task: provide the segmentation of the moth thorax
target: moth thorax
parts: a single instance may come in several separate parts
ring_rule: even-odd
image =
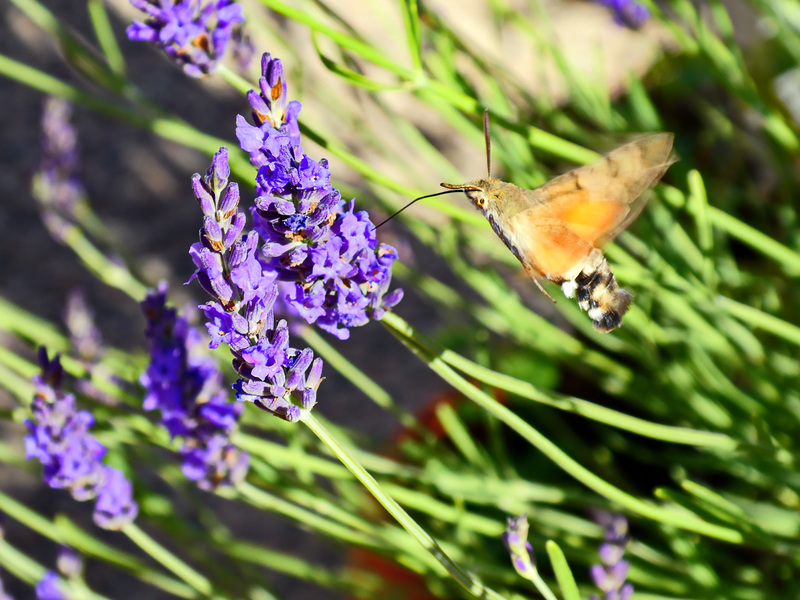
[[[567,298],[576,297],[580,308],[588,313],[593,322],[594,327],[601,332],[609,332],[619,327],[623,316],[631,304],[633,297],[630,293],[619,287],[606,259],[603,257],[598,266],[588,266],[582,270],[574,280],[562,282],[562,289]]]

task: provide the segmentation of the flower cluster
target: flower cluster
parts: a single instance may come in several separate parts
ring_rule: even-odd
[[[58,98],[50,97],[45,100],[42,121],[42,157],[40,167],[33,179],[33,194],[39,205],[43,221],[48,230],[55,239],[63,241],[67,228],[73,223],[76,209],[80,203],[85,202],[85,190],[79,177],[79,148],[76,130],[70,123],[71,105],[66,101]]]
[[[60,578],[56,572],[48,570],[35,586],[36,600],[65,600],[67,597],[60,587]]]
[[[162,49],[191,76],[200,77],[213,71],[233,36],[235,25],[245,22],[241,5],[230,0],[210,0],[204,4],[199,0],[130,0],[134,7],[146,13],[147,17],[144,22],[135,22],[129,26],[126,32],[130,40],[152,42]]]
[[[262,253],[264,267],[281,285],[281,294],[290,307],[309,323],[314,323],[342,340],[349,337],[349,328],[366,324],[370,318],[378,319],[402,299],[402,289],[387,293],[391,280],[392,263],[398,258],[394,247],[377,242],[374,225],[365,211],[354,211],[354,201],[344,202],[339,193],[331,184],[326,160],[316,161],[305,154],[301,146],[297,119],[301,103],[287,100],[287,89],[280,61],[265,53],[262,59],[262,76],[259,81],[260,90],[248,93],[255,125],[250,125],[243,116],[238,116],[236,133],[242,148],[250,154],[251,163],[258,168],[256,180],[258,196],[253,209],[254,228],[264,240]]]
[[[76,500],[97,499],[94,514],[95,523],[107,529],[118,529],[134,520],[138,512],[138,507],[132,496],[132,486],[121,472],[101,463],[107,449],[88,432],[95,421],[89,412],[77,410],[74,396],[61,390],[63,372],[58,356],[49,361],[45,348],[39,350],[39,360],[43,373],[34,377],[35,393],[31,408],[32,418],[26,422],[29,432],[25,439],[26,458],[37,458],[43,464],[43,479],[51,487],[69,490]]]
[[[321,381],[322,359],[314,358],[311,349],[298,350],[290,346],[288,326],[284,319],[276,323],[273,310],[278,294],[275,274],[266,270],[259,257],[259,236],[255,231],[245,232],[246,216],[238,210],[239,194],[237,183],[228,184],[229,170],[227,149],[222,148],[215,155],[205,177],[196,174],[193,178],[193,189],[205,216],[199,242],[192,245],[190,254],[197,268],[193,276],[214,300],[200,306],[208,321],[207,327],[212,339],[210,346],[216,348],[222,342],[228,344],[234,357],[233,365],[240,377],[234,386],[238,399],[252,402],[261,408],[291,422],[300,420],[315,406],[317,389]]]
[[[524,514],[517,517],[511,518],[507,518],[507,527],[502,536],[503,542],[510,555],[514,568],[519,575],[527,579],[531,579],[536,571],[534,550],[531,545],[527,540],[529,527],[526,514]]]
[[[599,550],[601,564],[592,565],[590,572],[595,585],[603,592],[602,600],[628,600],[632,597],[634,589],[632,584],[625,581],[631,564],[622,558],[627,544],[630,538],[628,531],[628,522],[623,515],[604,512],[598,512],[594,518],[605,528],[605,539]],[[592,595],[589,600],[601,600],[598,596]]]
[[[147,410],[159,409],[162,422],[173,438],[181,438],[182,446],[180,452],[183,462],[182,471],[187,478],[197,482],[202,489],[213,490],[219,487],[234,486],[245,478],[249,464],[249,456],[230,443],[230,436],[242,411],[242,405],[228,400],[226,392],[222,388],[222,376],[212,359],[204,352],[200,333],[173,309],[166,306],[167,283],[162,283],[156,291],[150,291],[141,305],[147,322],[146,333],[151,360],[147,370],[139,379],[147,391],[143,406]]]
[[[80,554],[70,547],[60,546],[56,565],[57,563],[58,572],[67,579],[76,579],[80,578],[83,570],[83,560]],[[68,596],[62,588],[61,580],[58,573],[54,571],[47,571],[40,581],[36,584],[35,591],[37,600],[65,600]]]
[[[594,0],[599,4],[608,8],[612,11],[615,22],[622,26],[632,29],[638,29],[643,26],[649,17],[649,11],[647,7],[636,0]]]

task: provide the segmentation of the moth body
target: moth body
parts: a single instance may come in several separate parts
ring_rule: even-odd
[[[599,246],[617,235],[637,216],[643,207],[649,190],[675,160],[672,151],[673,135],[667,133],[648,136],[621,147],[592,164],[572,170],[531,191],[491,177],[457,185],[442,183],[443,187],[462,190],[487,219],[496,233],[521,263],[528,274],[540,287],[537,278],[544,277],[560,285],[567,298],[575,297],[580,308],[587,312],[597,330],[608,333],[619,326],[634,297],[627,291],[620,288]]]
[[[587,312],[597,330],[604,333],[610,332],[620,326],[623,316],[628,309],[633,299],[633,295],[625,289],[620,288],[613,274],[607,261],[599,249],[595,249],[593,255],[582,270],[574,280],[565,281],[560,285],[566,297],[571,298],[575,296],[581,309]]]

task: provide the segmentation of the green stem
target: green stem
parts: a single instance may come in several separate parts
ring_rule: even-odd
[[[282,573],[298,579],[310,582],[322,587],[342,592],[352,597],[354,591],[360,594],[356,597],[371,597],[375,590],[368,585],[369,580],[366,573],[345,571],[341,573],[327,569],[286,553],[247,542],[242,542],[233,538],[219,541],[223,551],[235,560],[255,564],[276,572]]]
[[[10,572],[23,581],[32,585],[42,579],[47,569],[12,546],[5,539],[0,539],[0,564]]]
[[[551,441],[513,412],[490,397],[455,372],[437,354],[433,353],[414,338],[406,336],[403,332],[391,329],[400,340],[405,345],[443,379],[478,405],[515,431],[571,476],[594,491],[614,502],[618,503],[629,510],[651,519],[733,543],[742,543],[743,535],[737,530],[712,524],[695,517],[683,514],[645,502],[629,494],[610,484],[573,459]],[[390,323],[384,320],[388,327]]]
[[[151,131],[155,134],[188,147],[196,149],[211,155],[222,146],[230,146],[230,141],[208,135],[173,117],[144,115],[117,105],[88,92],[84,92],[50,75],[0,54],[0,74],[44,93],[63,98],[120,121]],[[229,159],[232,173],[244,181],[253,180],[253,168],[242,152],[230,152]]]
[[[237,492],[252,505],[260,509],[280,514],[332,537],[356,545],[373,548],[380,548],[384,545],[375,537],[352,529],[326,519],[315,513],[278,497],[247,482],[244,482],[237,487]],[[220,495],[226,495],[222,491]]]
[[[580,594],[564,554],[560,547],[552,540],[547,540],[546,545],[547,552],[550,559],[550,563],[563,596],[564,600],[581,600]]]
[[[767,331],[796,345],[800,345],[800,327],[748,305],[746,305],[725,297],[720,296],[716,298],[716,304],[722,307],[727,313],[745,323],[751,327]]]
[[[558,600],[554,594],[549,588],[544,581],[538,571],[539,570],[535,568],[529,579],[540,593],[546,600]]]
[[[395,500],[384,491],[378,483],[345,449],[322,425],[312,414],[308,413],[303,422],[334,454],[353,474],[372,495],[409,534],[446,569],[454,579],[475,597],[486,598],[501,600],[503,596],[484,586],[453,562],[432,537],[409,516]]]
[[[233,88],[244,96],[252,89],[257,88],[254,84],[229,68],[225,65],[220,63],[217,66],[215,73]]]
[[[121,530],[125,534],[147,554],[203,595],[208,596],[212,594],[212,586],[210,581],[157,542],[142,530],[135,523],[130,523]]]
[[[729,451],[734,450],[738,445],[737,441],[723,434],[662,425],[641,419],[580,399],[561,395],[539,389],[531,384],[489,369],[469,360],[450,350],[442,347],[416,330],[394,313],[389,313],[382,319],[385,325],[406,337],[412,338],[419,344],[424,345],[429,353],[437,355],[446,363],[469,376],[488,385],[555,408],[572,413],[643,436],[674,443],[713,448]]]
[[[715,207],[709,206],[709,215],[712,222],[716,227],[771,258],[783,266],[786,273],[795,277],[800,276],[800,254],[773,239],[769,236]]]
[[[419,423],[414,415],[398,407],[389,393],[380,386],[339,352],[322,336],[310,327],[302,327],[301,335],[323,360],[351,382],[377,405],[393,414],[403,426],[416,431],[421,431]]]
[[[414,69],[421,74],[423,70],[421,51],[421,43],[419,17],[419,13],[417,0],[400,0],[401,7],[407,38],[407,42],[414,66]]]
[[[0,539],[0,565],[18,578],[32,586],[39,582],[44,576],[47,570],[38,563],[11,545],[5,539]],[[57,586],[63,597],[72,600],[108,600],[108,598],[90,590],[82,580],[69,581],[59,578]]]
[[[118,75],[124,75],[126,70],[125,61],[114,34],[112,26],[105,5],[102,0],[88,0],[87,8],[92,22],[96,37],[111,70]]]
[[[125,266],[116,264],[110,261],[108,257],[95,246],[77,227],[69,226],[63,236],[64,243],[73,250],[89,271],[96,275],[99,280],[123,292],[136,301],[140,301],[145,297],[147,286],[134,277],[130,270]]]
[[[30,400],[34,392],[34,388],[30,380],[38,371],[33,365],[16,354],[10,349],[0,346],[0,379],[3,387],[14,395],[22,405],[26,405]]]
[[[343,48],[350,50],[361,56],[365,59],[394,73],[400,77],[410,81],[415,77],[413,72],[394,63],[370,45],[347,34],[338,31],[316,20],[309,12],[277,0],[261,0],[262,3],[271,9],[291,19],[306,25],[311,29],[330,38]]]

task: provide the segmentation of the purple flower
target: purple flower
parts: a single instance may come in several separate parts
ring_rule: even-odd
[[[533,576],[536,570],[534,552],[532,546],[527,540],[529,525],[527,520],[527,516],[524,514],[514,518],[507,518],[507,527],[502,536],[503,542],[510,555],[514,568],[520,576],[529,579]]]
[[[83,571],[83,557],[74,549],[67,546],[60,546],[56,562],[58,570],[64,577],[71,578],[78,577]]]
[[[258,196],[253,209],[254,229],[263,239],[262,266],[276,280],[295,284],[281,287],[284,301],[308,323],[316,323],[323,329],[341,339],[349,338],[349,329],[380,318],[402,299],[401,289],[388,293],[393,262],[398,256],[393,247],[377,242],[374,226],[365,211],[355,211],[354,200],[346,204],[330,182],[330,174],[325,159],[318,162],[305,155],[301,146],[297,119],[301,106],[298,101],[287,102],[286,89],[281,62],[265,53],[262,60],[262,76],[259,81],[259,91],[252,90],[248,95],[255,125],[250,125],[241,115],[237,119],[237,134],[242,148],[250,154],[251,163],[258,168],[256,180]]]
[[[32,418],[26,421],[29,432],[25,439],[26,458],[36,458],[43,464],[43,480],[53,488],[67,489],[79,501],[99,498],[94,513],[95,522],[102,527],[117,529],[132,521],[135,517],[138,509],[131,497],[131,486],[118,471],[105,466],[102,461],[107,449],[88,432],[95,421],[89,412],[77,410],[74,396],[61,390],[63,373],[58,356],[49,361],[45,348],[40,348],[39,357],[42,373],[33,378],[35,393],[31,408]],[[127,495],[123,498],[113,497],[117,492],[124,491],[120,479],[127,485]]]
[[[102,337],[100,331],[96,325],[93,314],[88,305],[84,294],[78,291],[72,291],[68,297],[64,315],[64,319],[70,334],[70,344],[82,359],[89,361],[93,361],[101,355],[103,347]]]
[[[118,530],[134,520],[138,513],[138,506],[132,496],[132,485],[121,472],[116,469],[106,466],[103,471],[104,477],[97,494],[97,501],[93,517],[96,524],[106,529]]]
[[[253,121],[259,124],[266,123],[272,128],[284,131],[289,137],[292,145],[300,145],[300,133],[297,118],[302,105],[297,101],[288,102],[288,87],[285,80],[283,68],[280,59],[272,59],[270,53],[265,53],[262,57],[261,67],[263,76],[259,80],[260,93],[252,89],[247,96],[252,108]]]
[[[608,8],[613,12],[614,20],[617,24],[636,30],[642,27],[649,17],[649,11],[646,6],[640,3],[636,0],[595,0],[595,2]]]
[[[233,27],[231,41],[233,49],[233,57],[238,70],[243,73],[247,72],[255,55],[255,47],[250,36],[241,24],[238,24]]]
[[[164,51],[192,77],[201,77],[213,71],[232,38],[235,26],[244,22],[244,17],[241,5],[230,0],[210,0],[204,4],[199,0],[131,0],[131,5],[148,14],[144,22],[135,22],[127,28],[128,39],[154,43]]]
[[[65,593],[60,590],[60,579],[57,573],[53,571],[47,571],[42,579],[36,584],[35,591],[37,600],[65,600],[67,597]]]
[[[230,402],[222,388],[222,376],[213,360],[203,351],[200,333],[173,309],[166,306],[167,284],[162,282],[157,291],[151,290],[141,305],[147,321],[146,333],[151,359],[148,369],[139,379],[147,391],[144,403],[145,410],[160,409],[163,424],[173,438],[181,438],[181,453],[184,475],[203,489],[211,490],[227,486],[234,486],[244,479],[249,467],[249,456],[235,447],[229,439],[236,426],[243,407],[239,404]]]
[[[266,259],[260,249],[258,233],[244,231],[246,217],[238,208],[239,197],[238,186],[234,183],[228,184],[229,170],[227,149],[223,148],[215,155],[205,177],[195,174],[192,187],[204,214],[204,222],[199,241],[190,248],[190,254],[197,268],[193,276],[213,299],[199,308],[205,313],[212,349],[226,342],[233,355],[233,365],[240,378],[234,386],[238,400],[248,401],[290,422],[301,420],[316,404],[316,392],[321,380],[322,360],[314,357],[310,349],[299,350],[291,347],[286,320],[275,322],[274,307],[278,295],[277,274],[266,268]],[[188,456],[191,464],[185,467],[185,473],[198,473],[209,460],[192,451]],[[216,466],[218,460],[233,462],[230,453],[216,441],[210,461]],[[214,418],[225,420],[227,416],[218,408],[209,412]],[[167,362],[167,369],[174,369],[174,364]]]
[[[628,600],[632,597],[634,589],[632,584],[626,582],[627,575],[630,565],[628,561],[622,559],[627,544],[630,539],[627,520],[622,514],[614,514],[602,511],[598,511],[595,515],[595,520],[605,528],[605,541],[599,548],[600,564],[592,565],[590,569],[591,576],[595,584],[603,593],[602,600]],[[593,595],[589,600],[600,600],[599,596]]]
[[[55,239],[63,241],[67,229],[74,223],[76,207],[85,201],[85,190],[79,178],[79,146],[76,132],[69,122],[72,110],[70,103],[61,99],[50,97],[45,100],[42,121],[42,155],[41,164],[33,179],[33,194],[38,203],[42,219],[48,230]]]

